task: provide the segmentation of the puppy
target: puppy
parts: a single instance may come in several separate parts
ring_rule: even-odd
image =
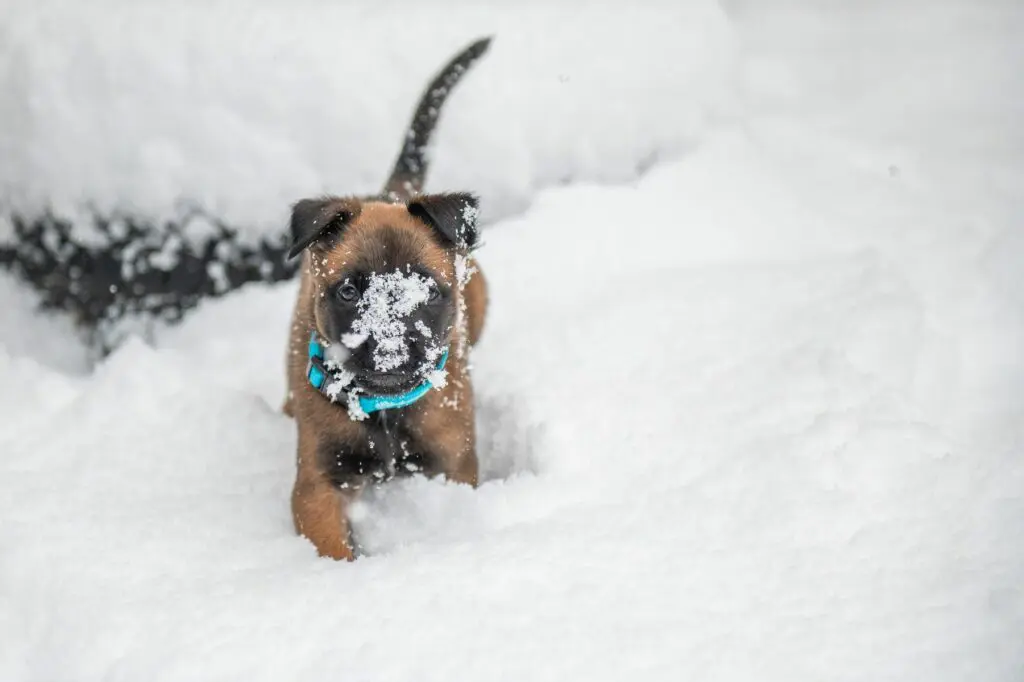
[[[404,475],[422,473],[476,486],[477,480],[473,396],[468,364],[470,348],[480,336],[486,305],[485,282],[471,254],[476,242],[477,199],[469,193],[420,194],[427,167],[425,151],[444,99],[463,74],[488,48],[489,38],[470,45],[444,67],[424,92],[385,190],[375,198],[326,197],[299,201],[292,210],[290,258],[302,254],[300,289],[292,320],[287,366],[289,394],[283,410],[295,418],[298,431],[297,474],[291,500],[296,531],[314,543],[319,555],[348,560],[355,558],[346,508],[366,486]]]

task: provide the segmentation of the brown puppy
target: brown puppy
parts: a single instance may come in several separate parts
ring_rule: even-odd
[[[485,283],[470,254],[476,241],[477,200],[467,193],[419,195],[426,169],[425,149],[445,97],[467,68],[487,49],[488,39],[475,43],[454,58],[431,83],[418,106],[403,149],[381,197],[367,199],[328,197],[297,202],[291,219],[292,256],[304,252],[300,288],[292,322],[288,361],[288,398],[283,409],[296,419],[298,431],[297,476],[291,500],[296,531],[311,540],[321,555],[350,560],[354,558],[346,507],[366,486],[400,475],[421,472],[476,486],[477,478],[473,400],[468,363],[468,350],[480,336],[486,305]]]

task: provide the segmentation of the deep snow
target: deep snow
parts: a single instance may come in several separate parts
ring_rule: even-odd
[[[350,565],[323,561],[292,532],[288,509],[295,427],[278,412],[284,391],[283,355],[295,285],[253,287],[204,305],[179,326],[160,331],[155,347],[132,341],[90,373],[66,323],[32,314],[30,295],[0,279],[8,314],[0,334],[0,679],[432,679],[1018,680],[1024,671],[1024,359],[1023,279],[1024,150],[1019,125],[1024,12],[1017,4],[960,2],[884,3],[679,3],[684,23],[596,12],[538,32],[537,50],[509,50],[478,66],[504,76],[475,79],[453,97],[439,136],[431,189],[480,188],[506,218],[484,231],[480,260],[493,300],[483,341],[473,356],[485,483],[477,490],[419,479],[383,488],[357,510],[359,538],[369,555]],[[394,52],[365,96],[380,116],[354,116],[334,134],[358,151],[346,163],[318,155],[315,131],[340,114],[291,100],[270,107],[281,133],[250,129],[253,140],[296,139],[292,152],[259,145],[251,153],[315,170],[257,195],[270,209],[321,182],[366,181],[391,160],[399,89],[411,94],[435,60]],[[5,168],[6,177],[55,194],[135,192],[150,177],[193,190],[223,176],[218,205],[241,211],[252,187],[239,177],[184,165],[182,175],[119,157],[139,136],[80,153],[83,133],[97,122],[89,105],[81,115],[42,113],[31,122],[59,130],[47,154],[106,159],[110,174]],[[241,61],[247,43],[281,83],[298,73],[328,75],[327,47],[288,31],[252,41],[274,11],[266,3],[224,48]],[[127,76],[141,83],[211,56],[215,21],[182,40],[197,9],[161,21],[160,52]],[[102,51],[37,51],[82,72],[82,100],[110,98],[88,75],[146,43],[104,27]],[[452,22],[400,3],[451,41],[426,48],[439,57],[479,31],[486,7]],[[346,36],[367,51],[387,44],[390,31],[414,31],[377,9],[346,12],[368,23]],[[167,114],[181,158],[207,133]],[[223,113],[267,100],[253,82],[242,81]],[[503,10],[493,21],[524,32],[541,9]],[[592,104],[606,81],[623,88],[606,97],[613,114]],[[42,88],[28,100],[44,110],[60,96]],[[627,183],[637,158],[657,161]],[[242,147],[211,148],[211,160]],[[566,176],[568,186],[534,191]],[[616,55],[600,58],[613,35]]]
[[[522,209],[538,187],[582,177],[619,182],[694,142],[710,118],[727,112],[734,52],[728,21],[710,0],[581,6],[568,2],[510,4],[496,0],[461,4],[392,0],[373,9],[323,0],[255,0],[242,6],[228,0],[176,3],[172,12],[159,0],[100,0],[86,4],[67,0],[8,0],[0,31],[0,86],[13,95],[0,104],[5,124],[0,130],[0,201],[29,210],[50,202],[70,217],[83,201],[108,213],[113,207],[141,210],[156,218],[172,217],[182,197],[206,207],[228,223],[262,233],[285,225],[291,201],[321,192],[373,193],[379,190],[397,152],[416,99],[437,68],[477,36],[500,34],[485,59],[446,104],[430,181],[434,187],[469,187],[482,196],[487,219]]]

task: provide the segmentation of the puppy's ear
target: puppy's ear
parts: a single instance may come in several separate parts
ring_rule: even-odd
[[[479,210],[478,198],[469,193],[460,192],[417,196],[407,204],[409,212],[429,225],[448,243],[460,249],[471,249],[475,247],[478,233],[476,223]]]
[[[290,260],[330,231],[337,231],[353,220],[359,211],[359,204],[351,200],[327,197],[319,199],[305,199],[298,202],[293,206],[290,228],[292,244],[287,256]]]

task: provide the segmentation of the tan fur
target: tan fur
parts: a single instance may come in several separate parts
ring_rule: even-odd
[[[454,253],[439,246],[429,227],[410,214],[405,205],[374,201],[352,206],[354,217],[346,226],[340,242],[328,248],[310,247],[303,256],[299,291],[292,319],[287,365],[289,394],[282,411],[296,419],[298,431],[297,474],[291,503],[296,530],[310,540],[322,556],[351,560],[353,556],[346,511],[348,503],[358,494],[358,490],[338,491],[327,478],[318,459],[322,443],[365,444],[370,435],[364,423],[350,419],[345,408],[328,400],[309,384],[306,375],[308,339],[312,329],[322,335],[318,302],[339,272],[359,260],[372,262],[386,232],[399,240],[403,250],[415,255],[415,261],[433,269],[454,286],[456,310],[464,305],[465,325],[456,324],[450,343],[451,351],[447,365],[448,382],[443,389],[433,390],[416,403],[402,410],[409,433],[435,456],[439,472],[454,481],[476,486],[478,473],[475,445],[473,395],[466,357],[457,350],[479,340],[486,310],[486,286],[478,267],[461,292],[455,285]]]

